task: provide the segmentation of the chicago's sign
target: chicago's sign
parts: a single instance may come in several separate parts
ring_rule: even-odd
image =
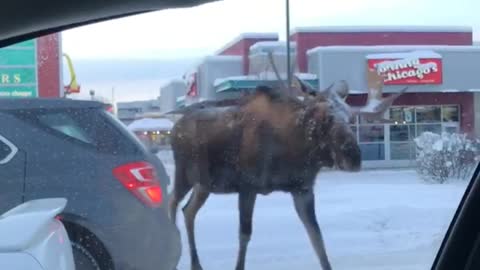
[[[389,85],[427,84],[442,84],[442,56],[432,51],[411,51],[413,52],[399,53],[389,53],[373,54],[367,55],[367,59],[368,67],[376,70],[379,74],[384,76],[384,84]]]

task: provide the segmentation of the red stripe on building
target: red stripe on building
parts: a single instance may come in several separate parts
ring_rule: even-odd
[[[44,36],[37,39],[37,63],[38,67],[37,71],[38,89],[38,93],[39,97],[60,97],[61,93],[61,89],[60,74],[62,71],[60,66],[61,48],[59,48],[59,42],[60,34],[52,34],[50,35]]]

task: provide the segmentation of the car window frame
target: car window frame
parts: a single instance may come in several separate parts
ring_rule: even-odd
[[[18,148],[10,141],[6,138],[0,134],[0,142],[4,144],[10,149],[10,153],[5,157],[6,158],[0,159],[0,165],[3,165],[9,163],[15,156],[18,152]]]
[[[480,164],[479,162],[466,188],[455,212],[445,233],[441,244],[432,263],[431,270],[445,270],[456,269],[475,270],[472,268],[473,256],[478,255],[477,245],[478,237],[480,233],[480,207]]]
[[[11,112],[12,116],[27,124],[39,129],[49,134],[62,140],[66,140],[70,143],[76,144],[77,145],[81,147],[88,148],[89,150],[96,151],[96,148],[97,149],[95,144],[88,143],[73,137],[67,135],[47,125],[35,120],[28,118],[26,118],[19,116],[17,112]],[[48,110],[46,109],[35,109],[31,111],[40,110]]]

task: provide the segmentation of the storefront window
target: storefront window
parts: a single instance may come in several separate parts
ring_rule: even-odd
[[[359,122],[359,124],[373,124],[378,123],[378,120],[371,120],[366,118],[362,116],[360,116],[358,120]]]
[[[446,105],[442,106],[442,121],[445,122],[458,122],[459,120],[459,107],[455,105]]]
[[[390,110],[390,119],[395,122],[401,124],[407,123],[411,123],[415,122],[415,118],[414,109],[413,107],[392,107]]]
[[[361,117],[356,118],[351,125],[352,130],[358,137],[359,142],[361,146],[363,159],[368,161],[381,160],[385,160],[385,154],[389,160],[408,160],[415,159],[415,144],[413,140],[424,132],[432,132],[438,134],[445,132],[454,133],[460,131],[460,109],[458,105],[440,105],[438,106],[395,106],[390,108],[387,115],[392,122],[391,124],[382,124],[373,122]]]
[[[405,160],[414,159],[415,157],[415,150],[414,143],[411,141],[407,142],[392,142],[390,145],[390,155],[392,160]]]
[[[375,143],[373,144],[360,144],[361,153],[362,157],[362,160],[384,160],[385,158],[385,144],[383,143]]]
[[[421,124],[417,125],[417,130],[416,135],[419,136],[424,132],[432,132],[437,134],[441,134],[442,128],[441,124],[439,123],[437,124]]]
[[[359,136],[360,142],[383,142],[384,140],[384,126],[382,125],[370,125],[362,126],[362,124],[359,128]]]
[[[416,122],[419,123],[428,123],[441,122],[441,107],[439,106],[418,106],[420,107],[416,107]]]
[[[413,125],[391,125],[390,128],[390,140],[393,141],[398,141],[396,142],[405,141],[412,140],[412,139],[415,135],[415,126]]]
[[[443,123],[443,132],[452,133],[458,133],[460,128],[459,127],[459,123],[451,122],[445,122],[447,123]]]

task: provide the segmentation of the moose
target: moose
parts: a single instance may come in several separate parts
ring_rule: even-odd
[[[376,106],[357,108],[350,107],[345,101],[348,91],[347,82],[335,83],[321,91],[316,90],[295,76],[295,80],[300,87],[270,86],[265,85],[259,86],[251,94],[227,101],[205,101],[178,112],[184,115],[174,125],[171,135],[171,142],[175,165],[174,185],[169,204],[170,219],[176,224],[177,206],[191,190],[191,195],[183,210],[189,246],[192,270],[202,270],[196,246],[194,228],[196,215],[211,193],[216,194],[238,194],[239,225],[239,248],[235,270],[244,270],[247,249],[252,233],[252,218],[257,195],[267,195],[273,192],[286,192],[291,194],[296,212],[304,226],[323,270],[331,269],[322,234],[316,218],[314,186],[317,175],[322,168],[335,168],[345,171],[355,172],[361,170],[361,152],[355,136],[349,125],[354,116],[363,115],[379,118],[400,93],[384,98],[377,95]]]

